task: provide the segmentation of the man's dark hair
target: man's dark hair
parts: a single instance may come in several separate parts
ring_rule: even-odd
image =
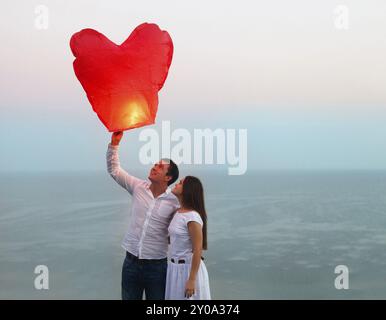
[[[168,171],[166,175],[170,176],[171,178],[168,182],[168,186],[172,184],[178,179],[179,175],[179,170],[177,165],[170,159],[165,158],[161,160],[163,160],[166,161],[169,165]]]

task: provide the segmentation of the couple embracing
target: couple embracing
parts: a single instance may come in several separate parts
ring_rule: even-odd
[[[122,299],[127,300],[131,299],[140,300],[145,292],[146,299],[157,300],[169,299],[174,300],[190,299],[199,300],[211,300],[208,273],[202,257],[202,251],[207,249],[207,219],[204,202],[204,197],[202,184],[198,178],[190,176],[180,179],[172,190],[170,186],[177,181],[179,174],[178,166],[171,159],[162,159],[152,167],[148,177],[149,181],[140,179],[129,174],[120,167],[118,150],[123,131],[113,133],[106,155],[108,172],[116,182],[130,193],[132,197],[132,209],[129,228],[122,245],[126,252],[126,256],[122,268]]]

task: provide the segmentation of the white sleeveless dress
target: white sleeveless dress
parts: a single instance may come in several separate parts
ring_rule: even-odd
[[[188,222],[193,221],[197,222],[202,226],[203,222],[199,214],[195,211],[181,213],[177,211],[168,228],[170,239],[168,266],[167,272],[165,298],[167,300],[182,300],[189,299],[185,297],[185,286],[190,274],[192,257],[192,244],[188,229]],[[210,300],[211,298],[210,294],[209,279],[207,270],[203,260],[201,260],[198,272],[196,277],[195,294],[188,300]],[[175,262],[182,259],[186,262],[180,264],[171,262],[172,257]]]

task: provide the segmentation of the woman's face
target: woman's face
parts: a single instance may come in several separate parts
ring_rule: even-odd
[[[180,196],[182,194],[183,190],[183,185],[184,177],[183,179],[179,179],[181,180],[176,184],[175,185],[173,189],[172,188],[172,193],[177,196]]]

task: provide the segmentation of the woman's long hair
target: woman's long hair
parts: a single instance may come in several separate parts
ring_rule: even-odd
[[[204,197],[204,192],[203,187],[201,181],[197,178],[193,176],[186,176],[183,182],[182,201],[182,205],[188,209],[192,209],[198,212],[203,222],[203,229],[202,227],[203,235],[203,242],[202,246],[203,250],[207,250],[207,216],[205,208]]]

